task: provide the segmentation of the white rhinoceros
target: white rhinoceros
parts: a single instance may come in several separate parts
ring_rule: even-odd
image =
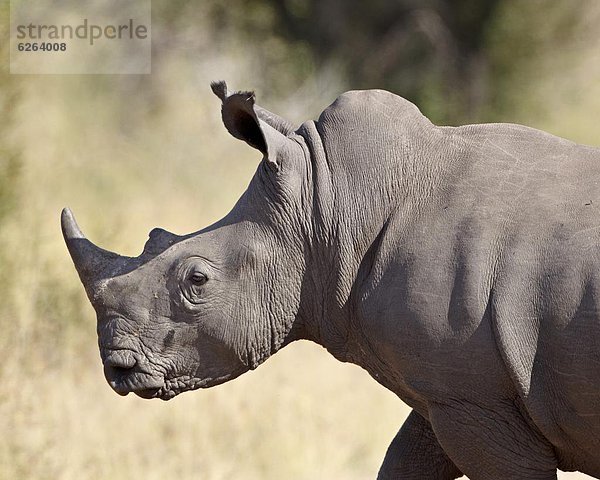
[[[356,91],[343,94],[315,120],[296,129],[284,120],[255,105],[253,93],[227,94],[224,82],[212,86],[221,99],[224,124],[231,134],[259,150],[264,157],[247,190],[226,218],[198,232],[180,237],[155,228],[139,258],[124,257],[98,248],[84,237],[68,209],[62,213],[62,227],[68,248],[97,315],[100,350],[108,383],[120,394],[135,393],[142,397],[169,399],[183,391],[217,385],[256,367],[280,348],[300,338],[322,344],[338,360],[358,364],[414,409],[390,446],[379,475],[383,479],[454,479],[463,473],[472,479],[555,479],[557,467],[600,477],[600,149],[580,145],[525,126],[506,124],[469,125],[455,128],[434,126],[412,103],[385,91]]]

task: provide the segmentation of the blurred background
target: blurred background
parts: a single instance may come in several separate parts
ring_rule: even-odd
[[[596,0],[345,0],[169,0],[152,4],[152,75],[8,75],[7,54],[8,1],[0,3],[1,51],[0,104],[0,479],[347,479],[374,479],[387,447],[409,410],[357,367],[338,363],[319,347],[300,342],[277,354],[258,370],[214,389],[184,394],[167,403],[114,395],[104,380],[96,344],[95,319],[62,241],[59,225],[60,208],[70,205],[87,235],[98,244],[124,254],[138,255],[151,228],[158,226],[182,235],[223,217],[244,190],[260,159],[256,152],[229,136],[221,124],[218,99],[211,94],[208,82],[225,78],[232,89],[255,89],[259,104],[299,124],[315,117],[345,89],[384,88],[413,100],[435,123],[451,125],[476,122],[505,121],[527,124],[582,143],[600,145],[600,3]]]

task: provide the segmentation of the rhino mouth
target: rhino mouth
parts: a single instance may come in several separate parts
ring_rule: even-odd
[[[134,393],[142,398],[154,398],[164,386],[164,381],[162,377],[155,377],[148,374],[140,373],[132,373],[120,378],[114,378],[108,379],[108,383],[115,392],[122,396],[126,396],[130,393]]]
[[[104,374],[107,381],[113,390],[120,395],[125,396],[130,393],[134,393],[143,398],[152,398],[156,396],[164,386],[164,379],[163,375],[153,372],[148,368],[146,362],[141,362],[139,356],[129,350],[111,350],[106,353],[104,360]]]
[[[157,387],[147,387],[138,388],[131,390],[127,390],[120,394],[125,397],[129,393],[133,393],[139,397],[143,399],[154,399],[169,400],[178,394],[172,390],[168,390],[164,385]]]
[[[136,390],[132,393],[134,393],[141,398],[145,399],[160,398],[159,394],[161,390],[161,388],[144,388],[146,389]]]

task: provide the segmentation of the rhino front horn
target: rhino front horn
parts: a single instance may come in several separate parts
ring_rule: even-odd
[[[70,209],[66,208],[62,210],[61,219],[61,227],[64,238],[73,261],[82,282],[87,291],[91,287],[93,282],[105,278],[105,274],[121,257],[117,254],[103,249],[97,246],[87,239],[78,226]]]

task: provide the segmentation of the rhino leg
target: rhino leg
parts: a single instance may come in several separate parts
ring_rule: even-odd
[[[423,480],[427,479],[440,480],[452,480],[463,475],[444,452],[437,440],[428,421],[416,412],[412,411],[395,437],[389,447],[378,476],[378,480]]]
[[[523,415],[518,407],[510,399],[495,404],[485,406],[463,401],[458,401],[443,405],[439,404],[429,405],[429,418],[434,431],[444,450],[470,480],[515,479],[557,480],[557,460],[552,446]]]

